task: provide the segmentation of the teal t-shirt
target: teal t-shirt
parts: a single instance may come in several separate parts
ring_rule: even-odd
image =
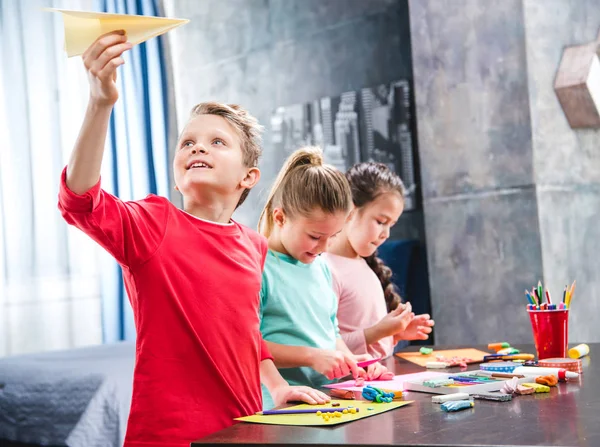
[[[312,264],[304,264],[289,256],[269,250],[267,256],[262,277],[261,296],[261,332],[264,340],[286,345],[313,347],[332,350],[336,348],[336,339],[339,335],[338,323],[336,318],[338,301],[333,289],[331,273],[324,259],[318,256]],[[318,388],[330,381],[323,375],[309,367],[278,369],[284,379],[292,385],[302,385]],[[273,403],[267,390],[263,385],[263,409],[273,408]]]

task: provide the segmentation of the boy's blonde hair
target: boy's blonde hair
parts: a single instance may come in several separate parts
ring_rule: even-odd
[[[316,208],[328,213],[333,213],[339,211],[348,212],[352,204],[352,196],[349,184],[344,174],[332,166],[323,164],[323,155],[321,149],[317,147],[305,147],[294,152],[286,161],[274,183],[265,206],[259,220],[259,230],[264,236],[269,237],[274,227],[273,210],[279,206],[289,218],[299,214],[307,215]]]
[[[238,105],[213,102],[200,103],[193,107],[190,114],[189,120],[201,115],[214,115],[222,117],[230,123],[237,131],[240,138],[244,165],[248,167],[257,167],[259,159],[262,153],[262,139],[261,135],[263,128],[255,117],[251,115],[244,109]],[[247,189],[243,191],[236,208],[244,202],[250,191],[251,190]]]

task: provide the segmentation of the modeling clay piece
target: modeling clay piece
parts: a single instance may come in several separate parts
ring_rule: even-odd
[[[375,402],[379,403],[384,402],[390,402],[395,398],[395,394],[390,392],[386,392],[370,385],[367,385],[362,392],[362,396],[366,399]]]
[[[550,392],[550,387],[548,386],[536,383],[522,383],[524,384],[520,384],[524,387],[533,388],[535,391],[535,393],[546,393]]]
[[[517,387],[516,394],[525,395],[533,394],[537,391],[533,388],[528,387],[520,385]]]
[[[359,377],[355,379],[355,386],[358,387],[363,387],[365,383],[365,379],[363,377]]]
[[[493,393],[489,393],[481,392],[483,393],[478,393],[472,394],[472,397],[476,399],[485,400],[498,401],[502,402],[507,401],[511,401],[512,399],[512,394]]]
[[[505,382],[502,387],[501,389],[501,393],[511,395],[516,393],[518,385],[518,377],[514,377],[510,380]]]
[[[535,379],[537,384],[545,385],[551,387],[553,387],[557,385],[558,381],[558,377],[553,375],[548,375],[546,376],[542,376]]]
[[[447,412],[453,412],[463,410],[465,409],[474,407],[474,402],[469,400],[464,400],[462,401],[452,401],[446,402],[441,405],[442,410],[446,411]]]
[[[432,348],[422,347],[420,349],[420,353],[424,355],[430,355],[433,351],[433,349]]]

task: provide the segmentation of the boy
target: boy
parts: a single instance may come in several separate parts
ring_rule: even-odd
[[[231,220],[231,216],[260,178],[257,162],[260,152],[259,127],[255,119],[236,106],[209,103],[196,106],[180,138],[173,165],[175,182],[184,199],[184,211],[175,208],[167,199],[151,195],[142,201],[124,202],[100,189],[100,170],[110,113],[118,97],[115,81],[117,67],[124,63],[121,54],[132,47],[123,32],[113,32],[99,38],[82,56],[90,84],[90,99],[82,127],[68,166],[63,171],[59,196],[59,207],[66,221],[84,231],[114,256],[123,268],[124,281],[134,312],[137,335],[133,395],[125,443],[128,447],[153,445],[186,446],[196,439],[231,425],[235,417],[252,414],[261,409],[261,379],[280,404],[293,399],[322,404],[329,399],[323,393],[306,387],[290,387],[279,375],[259,331],[259,294],[262,269],[267,251],[266,240],[253,231]]]

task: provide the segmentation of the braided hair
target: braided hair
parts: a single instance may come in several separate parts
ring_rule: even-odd
[[[373,201],[380,195],[389,192],[397,191],[403,198],[405,192],[405,188],[403,183],[399,176],[389,169],[384,163],[364,162],[355,165],[348,170],[346,177],[350,185],[353,203],[355,207],[359,209],[364,206]],[[368,265],[373,271],[381,282],[388,312],[396,309],[401,302],[401,297],[395,290],[394,285],[391,280],[392,274],[392,270],[384,264],[375,251],[372,255],[364,258]]]

